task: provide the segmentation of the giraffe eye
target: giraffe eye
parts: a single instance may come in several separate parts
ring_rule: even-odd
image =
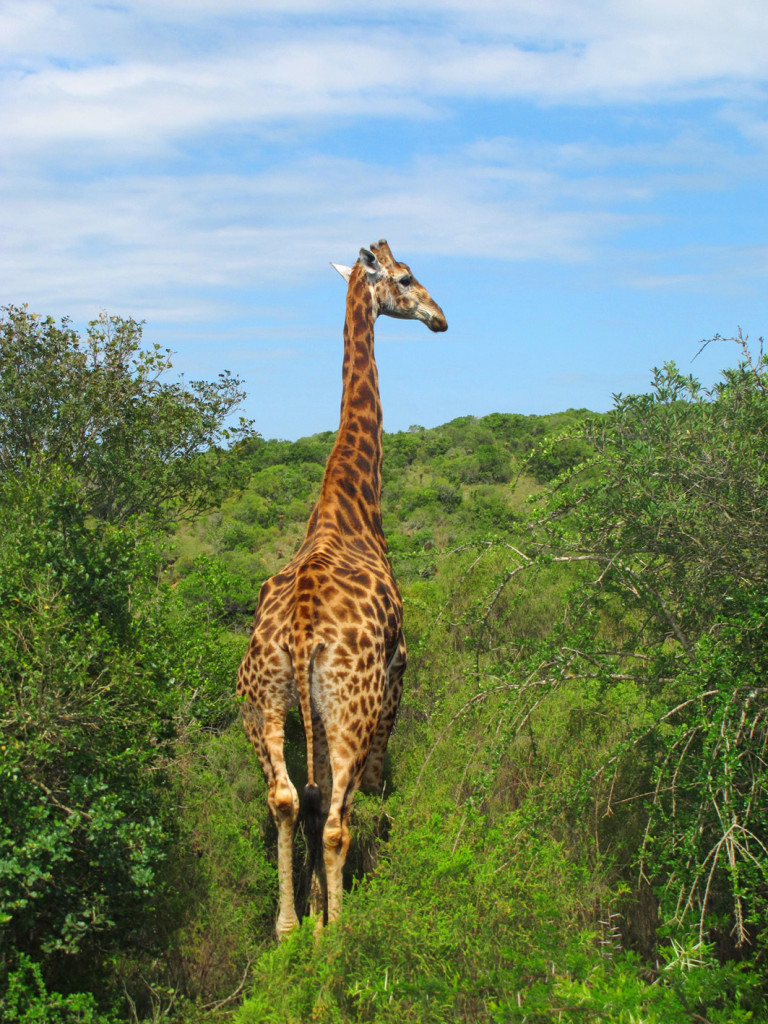
[[[398,280],[399,284],[404,287],[409,287],[413,282],[413,278],[409,275],[405,275]]]

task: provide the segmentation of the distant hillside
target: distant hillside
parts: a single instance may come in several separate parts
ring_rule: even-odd
[[[587,410],[569,410],[544,416],[495,413],[481,418],[465,416],[430,430],[416,425],[405,431],[383,434],[383,521],[392,559],[399,577],[428,572],[433,552],[473,539],[514,529],[525,500],[558,474],[583,460],[588,446],[576,437],[552,444],[588,415]],[[302,539],[308,515],[318,495],[324,467],[336,435],[329,430],[294,442],[254,438],[240,445],[239,456],[251,471],[246,487],[225,501],[221,510],[179,533],[176,571],[182,576],[199,555],[217,555],[242,582],[239,603],[251,607],[260,582],[288,560]]]

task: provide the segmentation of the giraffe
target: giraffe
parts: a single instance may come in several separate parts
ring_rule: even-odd
[[[361,250],[354,268],[332,264],[348,282],[344,336],[341,413],[338,433],[325,469],[319,498],[309,518],[304,540],[291,562],[261,586],[250,642],[239,669],[237,689],[242,698],[245,730],[255,749],[268,784],[268,805],[276,825],[279,884],[278,941],[298,925],[293,889],[292,860],[293,837],[299,813],[299,797],[287,771],[284,755],[284,726],[287,710],[298,703],[306,735],[308,781],[303,794],[303,814],[310,850],[316,853],[310,860],[319,924],[337,919],[342,902],[342,871],[350,841],[349,818],[355,791],[380,792],[385,751],[400,701],[406,658],[401,599],[392,572],[381,522],[382,411],[374,352],[374,322],[379,314],[423,321],[434,333],[447,330],[446,316],[405,264],[395,261],[385,239]]]

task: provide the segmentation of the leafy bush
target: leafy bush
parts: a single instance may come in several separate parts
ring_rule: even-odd
[[[512,477],[512,468],[509,453],[496,444],[480,444],[476,451],[476,455],[478,466],[478,480],[485,482],[508,482]]]
[[[163,378],[171,368],[168,352],[142,346],[142,325],[130,319],[103,316],[89,324],[86,339],[81,339],[65,319],[58,328],[53,319],[30,314],[26,308],[6,307],[0,326],[0,468],[11,477],[34,465],[37,472],[63,466],[80,481],[93,515],[113,523],[126,522],[136,513],[160,523],[212,509],[240,478],[241,467],[221,446],[232,445],[251,433],[251,424],[243,420],[234,428],[224,425],[244,396],[238,380],[224,372],[217,382],[166,382]]]
[[[541,483],[548,483],[590,459],[593,449],[589,442],[571,431],[569,434],[549,439],[538,444],[525,461],[525,468]]]
[[[620,679],[634,690],[641,713],[634,716],[599,775],[608,785],[598,800],[624,824],[625,857],[636,843],[635,866],[656,885],[665,922],[697,930],[699,941],[716,941],[724,955],[745,956],[749,947],[764,952],[768,868],[768,796],[761,767],[767,736],[768,701],[763,683],[766,661],[766,519],[762,512],[768,500],[768,364],[764,357],[754,360],[740,337],[744,359],[709,392],[671,365],[655,373],[653,392],[618,399],[615,411],[589,435],[595,462],[588,475],[574,473],[549,499],[545,548],[594,568],[573,597],[582,622],[592,621],[598,628],[569,630],[562,640],[569,677],[591,679],[607,695]],[[649,802],[646,816],[634,814],[641,792]]]
[[[158,672],[152,617],[140,614],[152,582],[153,553],[141,531],[91,521],[86,504],[53,472],[41,481],[30,472],[7,488],[0,506],[0,604],[4,609],[4,627],[0,641],[0,695],[4,728],[0,806],[1,877],[0,908],[8,941],[38,958],[47,953],[55,960],[76,955],[98,960],[115,940],[143,942],[141,920],[147,921],[157,898],[159,875],[174,829],[161,772],[148,771],[169,748],[178,698],[171,680]]]
[[[10,973],[5,993],[0,1004],[0,1024],[113,1024],[115,1018],[110,1014],[98,1013],[94,998],[90,993],[75,993],[68,995],[47,992],[40,967],[23,954],[19,959],[19,966]]]
[[[117,961],[158,955],[179,917],[181,902],[171,870],[183,833],[174,792],[174,763],[180,731],[191,706],[219,716],[222,681],[229,690],[238,658],[207,657],[218,621],[190,617],[166,584],[163,524],[210,509],[241,472],[220,443],[241,439],[248,425],[230,430],[222,424],[240,398],[239,383],[226,375],[216,384],[167,384],[160,378],[170,365],[157,349],[142,350],[140,325],[113,318],[92,323],[84,342],[69,327],[11,308],[0,326],[0,465],[0,603],[4,627],[0,636],[0,777],[0,920],[4,957],[0,972],[0,993],[21,1019],[96,1021],[95,1002],[75,994],[86,987],[106,1006],[117,998]],[[225,720],[235,712],[231,698]]]

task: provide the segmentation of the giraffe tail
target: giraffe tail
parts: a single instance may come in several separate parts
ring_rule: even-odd
[[[294,667],[302,719],[304,723],[306,739],[308,781],[304,789],[301,804],[301,812],[308,849],[309,859],[308,870],[310,879],[318,866],[323,865],[322,848],[322,835],[324,823],[322,811],[322,793],[314,778],[314,740],[311,709],[311,689],[314,661],[318,652],[325,646],[321,641],[314,645],[308,660],[301,659]]]
[[[307,846],[307,880],[311,887],[314,874],[322,878],[323,860],[323,852],[322,841],[324,821],[322,811],[321,789],[317,786],[309,783],[304,788],[301,804],[301,814]]]

